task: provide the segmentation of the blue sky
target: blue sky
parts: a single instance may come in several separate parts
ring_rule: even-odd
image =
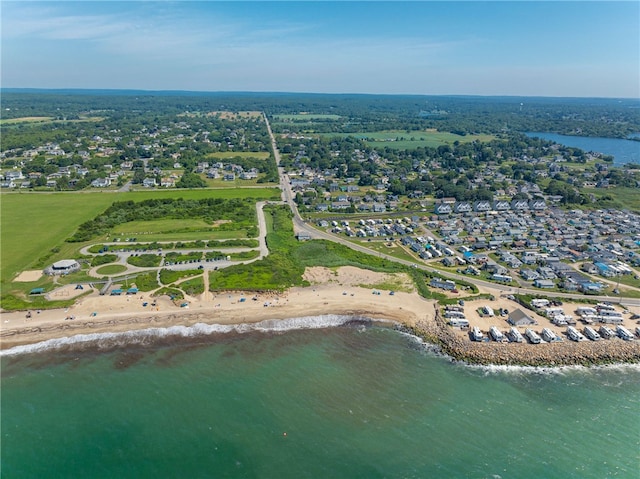
[[[1,1],[1,83],[3,87],[56,88],[98,88],[164,90],[314,92],[325,93],[451,94],[598,97],[640,97],[640,1],[617,2],[574,1],[422,2],[270,2],[211,2],[177,1],[113,2]]]

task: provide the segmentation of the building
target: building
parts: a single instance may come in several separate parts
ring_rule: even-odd
[[[62,275],[71,273],[80,270],[80,264],[76,260],[69,259],[65,260],[60,260],[44,270],[44,273],[48,275]]]
[[[537,279],[533,281],[533,286],[539,288],[547,289],[554,288],[555,284],[552,280],[548,279]]]
[[[456,289],[455,286],[455,282],[454,282],[450,280],[444,280],[440,278],[433,278],[430,282],[430,286],[436,288],[452,291]]]
[[[520,309],[517,309],[509,313],[508,321],[510,325],[517,326],[526,326],[536,324],[536,321]]]

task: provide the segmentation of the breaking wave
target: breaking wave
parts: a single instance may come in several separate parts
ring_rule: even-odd
[[[197,323],[191,326],[182,326],[178,325],[164,328],[150,328],[120,332],[94,333],[51,339],[32,344],[17,346],[0,352],[0,356],[12,356],[56,350],[76,345],[101,349],[108,349],[120,346],[133,345],[146,345],[158,340],[172,337],[179,338],[191,338],[209,336],[217,334],[260,332],[267,333],[273,332],[277,333],[295,330],[330,328],[352,324],[372,324],[373,320],[365,317],[345,315],[321,315],[286,319],[272,319],[254,323],[229,324],[231,325]],[[386,321],[375,320],[376,323],[382,323]]]

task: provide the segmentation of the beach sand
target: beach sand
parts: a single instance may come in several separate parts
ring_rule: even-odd
[[[326,268],[309,268],[304,276],[312,286],[301,288],[293,288],[283,293],[206,293],[195,298],[190,297],[175,303],[167,297],[151,298],[149,294],[139,293],[135,295],[101,296],[95,291],[79,300],[75,305],[67,309],[31,311],[31,318],[26,318],[26,311],[1,313],[0,319],[0,347],[4,349],[19,345],[79,334],[125,331],[153,327],[161,328],[179,325],[189,326],[197,323],[222,324],[254,323],[269,319],[280,319],[331,314],[365,316],[374,319],[388,319],[412,326],[418,321],[432,319],[434,314],[434,302],[420,297],[417,293],[380,291],[379,295],[373,293],[374,289],[357,286],[379,284],[392,278],[394,284],[401,282],[410,285],[410,279],[343,266],[335,272]],[[180,307],[184,303],[188,303],[188,307]]]

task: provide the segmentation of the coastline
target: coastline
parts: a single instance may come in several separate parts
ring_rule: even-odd
[[[4,353],[9,349],[73,336],[131,332],[148,329],[169,329],[177,326],[192,327],[198,324],[224,327],[250,325],[270,320],[288,321],[297,318],[319,318],[332,316],[392,321],[400,328],[440,347],[443,352],[455,360],[473,364],[545,366],[587,365],[640,362],[640,341],[623,341],[617,338],[600,341],[575,342],[566,340],[560,343],[540,345],[470,341],[465,334],[451,328],[439,314],[437,302],[420,297],[416,292],[397,292],[377,291],[366,285],[376,284],[389,278],[382,274],[345,267],[335,272],[321,268],[313,268],[308,276],[313,286],[291,289],[283,293],[246,294],[241,292],[216,294],[206,292],[197,298],[187,298],[188,308],[175,304],[166,297],[150,298],[145,294],[133,296],[99,296],[96,291],[65,310],[47,310],[32,313],[31,318],[27,319],[24,312],[3,312],[0,316],[0,349]],[[327,320],[318,327],[332,326],[331,321]]]

